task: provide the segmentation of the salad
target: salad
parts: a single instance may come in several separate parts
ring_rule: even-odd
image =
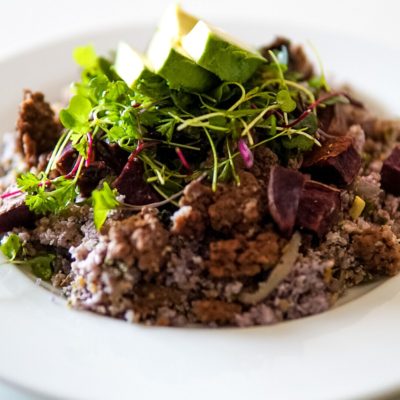
[[[350,287],[398,273],[400,266],[400,166],[400,122],[376,117],[348,88],[331,88],[317,53],[318,69],[311,63],[302,47],[280,37],[258,50],[174,5],[166,11],[144,56],[122,41],[111,58],[98,55],[91,44],[76,48],[72,56],[81,69],[81,78],[71,85],[71,95],[60,108],[48,103],[41,92],[26,90],[20,108],[15,133],[4,135],[0,159],[0,250],[9,261],[57,287],[72,307],[134,322],[156,325],[254,326],[275,323],[328,311]]]

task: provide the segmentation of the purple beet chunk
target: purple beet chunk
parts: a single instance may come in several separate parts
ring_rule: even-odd
[[[128,160],[121,173],[112,184],[112,187],[117,189],[120,194],[125,195],[125,202],[134,205],[144,205],[156,202],[160,200],[159,196],[149,184],[144,181],[144,169],[142,161],[136,158],[133,158]]]
[[[298,171],[282,167],[277,165],[277,166],[272,167],[268,186],[268,205],[271,216],[284,236],[288,237],[292,234],[296,219],[300,198],[306,178],[305,176]]]
[[[89,167],[83,169],[80,175],[77,183],[80,191],[80,194],[84,197],[89,197],[94,189],[96,188],[101,180],[112,174],[111,170],[104,161],[93,161]]]
[[[384,190],[397,196],[400,196],[400,147],[398,144],[393,150],[388,158],[384,161],[381,172],[381,185]]]
[[[349,127],[344,109],[343,104],[335,104],[318,110],[318,125],[322,130],[330,135],[337,136],[342,136],[346,135]]]
[[[316,147],[310,152],[304,156],[304,160],[302,166],[303,169],[311,174],[314,179],[329,183],[333,183],[339,185],[348,185],[352,183],[360,170],[361,164],[361,158],[355,148],[351,137],[344,136],[329,140],[323,143],[321,147]]]
[[[71,142],[69,142],[65,147],[61,155],[58,159],[56,165],[58,171],[61,175],[65,175],[69,173],[72,169],[74,165],[78,155],[78,152],[74,149],[73,148]]]
[[[307,181],[304,186],[301,196],[299,204],[296,223],[299,227],[315,233],[320,238],[325,235],[336,221],[341,204],[340,190],[334,188],[314,181]]]
[[[13,228],[23,226],[28,227],[32,225],[35,219],[35,216],[24,203],[24,197],[18,197],[6,199],[0,207],[0,233],[4,233],[12,230]]]
[[[127,161],[129,153],[116,144],[109,144],[102,141],[97,141],[96,144],[94,153],[96,158],[97,159],[105,162],[108,167],[112,170],[115,176],[118,176],[121,172]]]

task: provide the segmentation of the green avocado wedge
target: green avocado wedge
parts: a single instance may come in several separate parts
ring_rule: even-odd
[[[248,80],[262,64],[268,62],[258,52],[232,38],[222,31],[209,25],[203,21],[199,21],[189,33],[182,38],[182,47],[196,63],[219,77],[222,81],[233,81],[242,83]]]
[[[162,30],[158,30],[154,35],[148,49],[147,54],[150,63],[156,74],[160,75],[167,81],[168,85],[171,89],[191,91],[201,93],[207,91],[218,83],[218,79],[210,72],[203,68],[190,58],[190,56]]]
[[[126,42],[120,42],[117,49],[116,57],[114,67],[116,72],[123,81],[130,87],[143,95],[156,98],[168,93],[168,87],[164,79],[152,71],[152,70],[144,56],[140,54],[133,49]]]
[[[199,19],[183,10],[179,4],[175,3],[168,7],[165,12],[161,18],[158,26],[158,30],[163,32],[171,39],[174,44],[180,44],[181,38],[190,32],[197,23]]]

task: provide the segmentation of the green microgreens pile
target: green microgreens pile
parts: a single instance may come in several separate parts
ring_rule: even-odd
[[[218,182],[235,181],[239,186],[240,180],[236,170],[236,158],[241,157],[246,167],[251,167],[253,162],[253,151],[256,147],[265,145],[274,146],[275,151],[286,156],[309,150],[318,144],[316,107],[325,105],[323,99],[316,99],[320,94],[329,91],[323,73],[305,83],[288,70],[288,57],[286,48],[269,53],[269,61],[245,84],[234,82],[223,82],[207,94],[182,92],[170,89],[162,78],[155,77],[150,81],[140,82],[133,91],[115,72],[111,62],[97,55],[91,45],[74,50],[74,58],[83,69],[81,80],[73,85],[73,95],[67,107],[60,112],[60,119],[65,129],[53,152],[45,171],[38,174],[26,173],[18,179],[18,188],[26,193],[26,203],[32,211],[40,214],[60,212],[79,199],[78,182],[82,172],[93,162],[93,147],[97,141],[118,145],[129,154],[141,160],[144,168],[144,181],[166,199],[181,192],[185,185],[192,180],[205,175],[209,177],[213,190],[216,190]],[[122,204],[117,199],[118,192],[109,186],[115,177],[111,177],[92,193],[96,225],[99,229],[106,219],[108,211]],[[51,179],[58,160],[69,143],[79,154],[71,173]],[[338,96],[330,95],[325,98],[332,103]]]

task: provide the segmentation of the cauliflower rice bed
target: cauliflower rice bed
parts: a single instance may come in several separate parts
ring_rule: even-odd
[[[281,237],[263,209],[265,201],[265,180],[271,166],[277,163],[277,157],[268,148],[256,151],[254,168],[240,171],[242,186],[220,184],[215,194],[206,182],[196,181],[187,186],[180,201],[180,209],[167,218],[155,209],[145,208],[140,212],[115,211],[100,235],[95,231],[91,207],[72,207],[62,215],[43,217],[37,220],[33,229],[14,228],[32,256],[42,247],[55,249],[58,256],[52,283],[61,288],[73,307],[136,322],[149,324],[182,326],[201,323],[210,326],[228,325],[247,326],[269,324],[319,313],[329,309],[348,288],[384,275],[394,275],[400,268],[400,225],[399,198],[384,192],[380,186],[380,173],[382,161],[391,150],[400,134],[399,125],[377,120],[366,112],[353,116],[354,109],[347,107],[348,118],[358,119],[359,124],[349,126],[360,146],[370,157],[352,186],[341,192],[342,204],[339,221],[317,245],[308,233],[302,233],[302,245],[294,263],[289,272],[264,299],[255,304],[243,302],[243,293],[257,291],[257,283],[265,280],[282,256],[287,240]],[[348,216],[356,193],[362,195],[370,206],[370,211],[355,220]],[[4,170],[17,163],[14,153],[5,145],[2,155]],[[13,179],[13,171],[8,175],[3,172],[1,183],[4,190]],[[5,144],[11,143],[7,134]]]

